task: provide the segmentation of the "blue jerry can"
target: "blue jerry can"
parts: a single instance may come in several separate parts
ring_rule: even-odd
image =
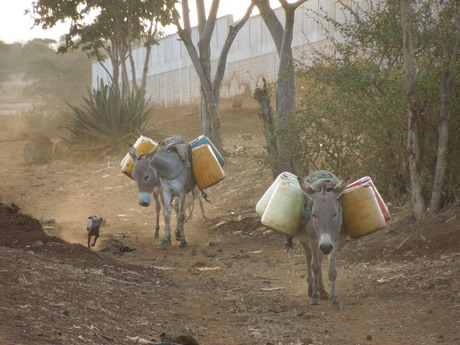
[[[221,167],[223,167],[225,163],[224,159],[223,158],[218,151],[207,137],[203,135],[202,135],[197,138],[191,141],[189,144],[192,148],[195,148],[201,146],[205,144],[209,144],[219,163]]]

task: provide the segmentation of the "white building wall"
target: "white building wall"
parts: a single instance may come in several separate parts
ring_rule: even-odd
[[[260,85],[263,77],[269,82],[275,82],[277,78],[279,60],[273,40],[261,16],[257,15],[250,18],[246,24],[241,28],[232,45],[227,58],[227,64],[221,88],[221,97],[230,97],[244,92],[247,87],[251,93]],[[159,44],[152,47],[149,65],[146,92],[151,102],[164,106],[179,104],[199,103],[200,97],[200,84],[187,51],[178,34],[173,34],[160,40]],[[335,0],[311,0],[296,10],[292,48],[295,56],[299,57],[302,52],[323,47],[325,43],[326,33],[317,22],[311,18],[311,11],[317,11],[321,8],[333,17],[342,18],[340,4]],[[228,28],[233,22],[232,14],[217,19],[215,28],[211,41],[211,56],[212,76],[215,73],[219,56],[228,33]],[[92,84],[95,89],[102,78],[107,84],[110,79],[98,62],[93,62],[92,69]],[[140,78],[142,74],[146,49],[142,46],[133,50],[136,67],[136,78]],[[196,46],[198,39],[198,31],[196,27],[192,29],[192,39]],[[281,7],[274,11],[283,24],[284,12]],[[107,60],[104,64],[108,70],[112,70],[111,62]],[[128,75],[131,80],[132,74],[128,65]]]

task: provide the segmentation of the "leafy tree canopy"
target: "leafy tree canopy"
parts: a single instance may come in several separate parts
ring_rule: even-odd
[[[158,22],[162,27],[172,23],[171,11],[177,0],[131,0],[127,1],[119,0],[80,0],[72,1],[50,0],[39,0],[33,3],[32,9],[25,11],[33,16],[35,25],[47,29],[53,27],[59,22],[70,21],[69,31],[65,36],[65,44],[60,48],[60,52],[65,52],[70,48],[80,47],[90,55],[103,59],[105,55],[100,51],[114,36],[126,41],[134,41],[146,38],[146,33],[153,22]],[[151,44],[155,43],[154,37],[152,39]]]

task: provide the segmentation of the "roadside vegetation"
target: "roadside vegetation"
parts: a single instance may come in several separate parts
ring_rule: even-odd
[[[422,213],[458,203],[458,195],[460,187],[460,106],[458,89],[460,74],[460,63],[456,59],[460,34],[460,13],[458,1],[445,1],[442,5],[434,1],[425,1],[412,12],[412,28],[416,67],[415,84],[418,92],[420,112],[417,119],[417,127],[408,126],[409,110],[406,85],[407,73],[403,48],[403,29],[401,23],[401,7],[398,2],[390,1],[375,2],[365,1],[353,8],[343,5],[344,17],[352,20],[340,23],[320,12],[324,22],[329,23],[331,46],[311,54],[312,64],[304,64],[305,59],[299,59],[296,67],[297,81],[301,88],[301,103],[298,107],[298,116],[291,124],[290,132],[285,132],[280,135],[295,135],[300,138],[302,155],[300,163],[303,171],[319,168],[334,170],[341,176],[351,175],[356,178],[367,175],[379,181],[379,189],[392,200],[398,199],[415,204],[420,202],[424,205]],[[413,178],[421,180],[421,202],[412,192],[414,188]],[[411,156],[416,149],[420,151],[417,158],[417,171],[411,170]],[[419,148],[413,147],[413,132],[419,140]],[[440,172],[446,175],[441,187],[438,182]],[[440,193],[440,203],[435,203],[436,193]],[[445,160],[440,160],[439,153],[445,153]],[[448,131],[443,128],[445,121]]]

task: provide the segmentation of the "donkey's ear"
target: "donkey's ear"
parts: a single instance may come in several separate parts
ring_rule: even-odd
[[[339,184],[337,184],[333,191],[336,195],[337,200],[345,191],[348,184],[349,177],[344,178]]]
[[[133,160],[134,161],[138,159],[138,154],[137,150],[134,146],[130,144],[129,147],[129,151],[128,151],[130,155]]]
[[[159,149],[159,145],[157,145],[151,152],[144,155],[145,159],[147,159],[148,162],[151,163],[153,162],[153,160]]]
[[[303,178],[301,177],[297,177],[299,183],[302,190],[311,198],[316,192],[312,186]]]

